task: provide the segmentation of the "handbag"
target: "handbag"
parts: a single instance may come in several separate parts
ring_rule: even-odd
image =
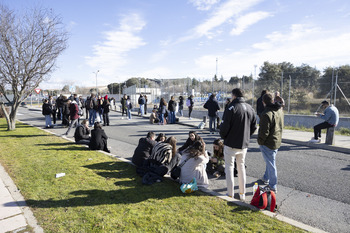
[[[171,178],[173,178],[175,180],[180,177],[181,171],[182,166],[192,157],[187,157],[182,163],[174,167],[171,172]]]
[[[191,182],[187,184],[182,184],[180,188],[183,193],[191,193],[197,190],[198,190],[198,188],[196,178],[193,178]]]

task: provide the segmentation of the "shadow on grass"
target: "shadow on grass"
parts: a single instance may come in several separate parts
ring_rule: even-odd
[[[77,145],[76,143],[72,142],[66,142],[62,143],[63,142],[59,143],[48,143],[40,144],[36,144],[36,146],[62,146],[73,145]]]
[[[45,134],[39,135],[41,134],[37,134],[35,135],[0,135],[0,137],[11,137],[20,138],[35,137],[45,137],[50,136]]]
[[[106,189],[105,185],[102,189],[95,189],[85,190],[83,189],[70,192],[67,196],[75,196],[70,198],[59,200],[48,199],[46,200],[38,200],[30,199],[25,201],[31,208],[46,208],[69,207],[90,206],[94,206],[110,204],[125,204],[138,203],[150,199],[164,199],[177,196],[186,196],[189,194],[182,194],[179,189],[179,185],[171,181],[166,179],[162,182],[151,185],[143,185],[140,177],[137,176],[134,167],[126,163],[112,161],[114,162],[107,162],[92,164],[83,167],[96,171],[96,174],[104,178],[108,181],[118,180],[113,184],[116,186],[112,186],[106,188],[110,190],[101,190]],[[203,195],[198,192],[190,195]],[[6,203],[5,206],[9,206],[13,203]]]

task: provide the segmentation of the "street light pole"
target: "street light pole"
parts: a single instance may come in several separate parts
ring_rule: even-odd
[[[98,95],[97,81],[97,75],[99,71],[98,69],[96,72],[92,72],[95,74],[96,80],[96,95]]]

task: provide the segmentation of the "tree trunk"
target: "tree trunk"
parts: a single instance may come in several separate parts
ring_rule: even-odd
[[[10,114],[6,111],[4,103],[1,102],[0,105],[1,108],[4,113],[7,123],[8,128],[7,129],[8,131],[15,130],[16,128],[16,115],[18,107],[15,107],[18,105],[13,105],[11,108]]]

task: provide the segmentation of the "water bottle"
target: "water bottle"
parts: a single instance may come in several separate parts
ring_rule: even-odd
[[[258,183],[255,183],[253,187],[253,196],[255,193],[258,188]]]

